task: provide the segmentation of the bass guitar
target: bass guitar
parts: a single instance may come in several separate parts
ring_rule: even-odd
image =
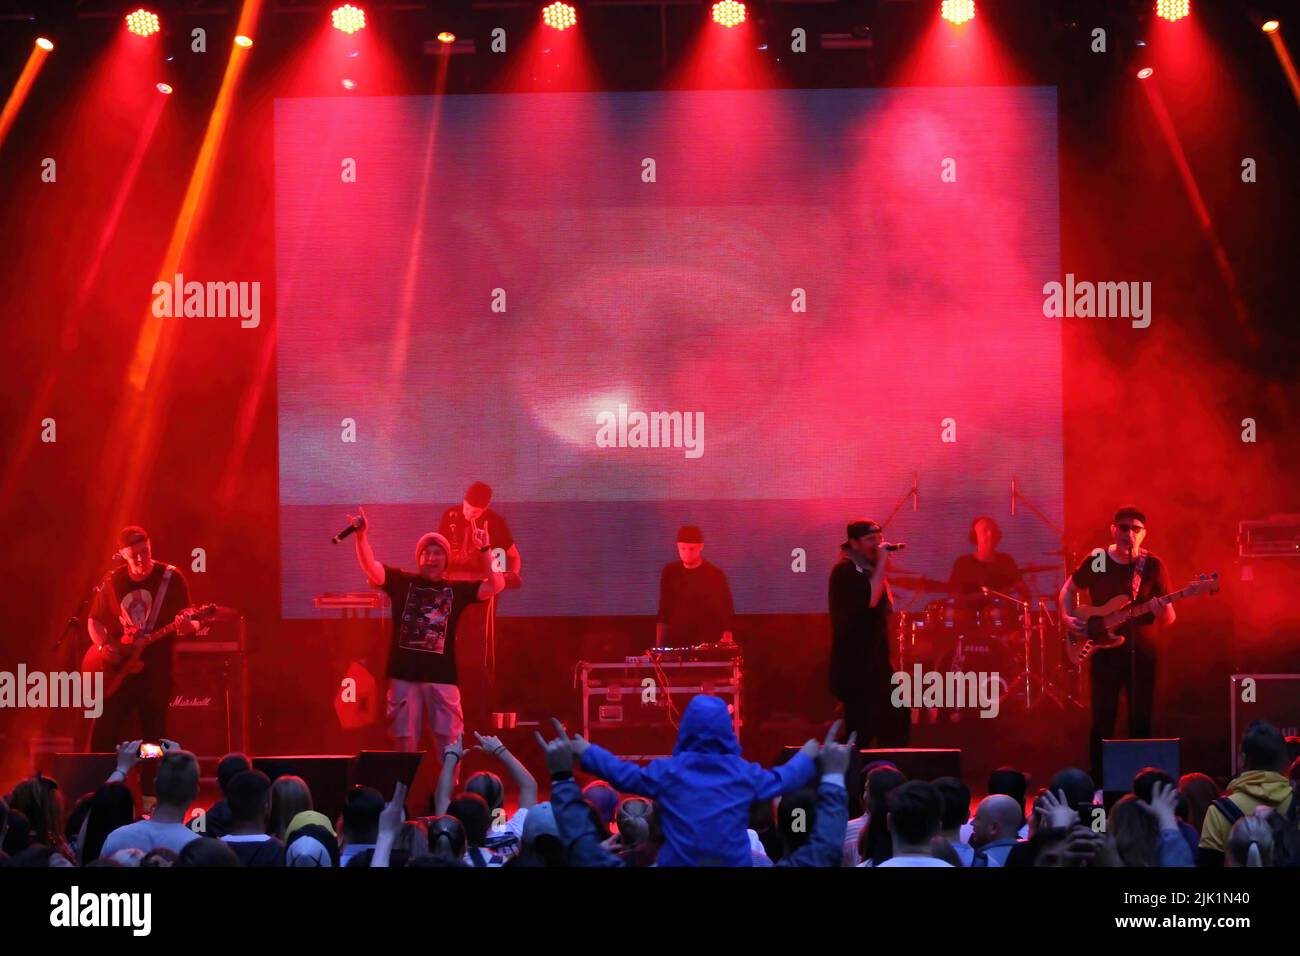
[[[1133,620],[1185,598],[1201,595],[1211,595],[1219,591],[1219,573],[1201,574],[1181,590],[1136,604],[1126,595],[1118,595],[1099,607],[1080,606],[1073,615],[1087,622],[1086,630],[1080,633],[1066,629],[1066,651],[1071,662],[1077,666],[1089,657],[1094,651],[1122,646],[1127,637],[1116,632]]]
[[[119,639],[100,645],[92,644],[83,658],[81,671],[88,674],[104,672],[104,699],[111,697],[127,677],[142,670],[144,666],[141,657],[147,647],[175,633],[181,623],[190,620],[204,620],[217,615],[217,606],[213,603],[182,610],[176,619],[164,626],[147,633],[139,630],[129,632]]]

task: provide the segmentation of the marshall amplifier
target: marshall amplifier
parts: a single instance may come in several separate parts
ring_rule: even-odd
[[[228,753],[247,750],[247,672],[244,651],[245,622],[236,612],[223,608],[218,617],[191,639],[176,642],[173,651],[173,683],[167,718],[167,736],[200,757],[221,757]]]

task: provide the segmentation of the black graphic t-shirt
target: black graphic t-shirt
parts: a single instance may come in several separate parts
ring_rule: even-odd
[[[452,551],[448,566],[449,571],[478,574],[482,571],[484,563],[482,555],[472,539],[472,528],[463,511],[463,506],[458,505],[443,511],[437,531],[451,543]],[[487,530],[489,547],[494,553],[498,550],[508,551],[515,543],[509,527],[501,516],[490,508],[485,510],[475,523],[479,527]],[[503,563],[498,570],[505,571]]]
[[[1108,551],[1104,561],[1104,570],[1099,572],[1092,569],[1098,558],[1090,553],[1071,576],[1075,587],[1089,591],[1089,604],[1098,608],[1114,597],[1122,595],[1127,599],[1131,593],[1132,579],[1137,562],[1121,563],[1113,559]],[[1147,551],[1137,601],[1142,602],[1170,593],[1167,566],[1155,555]],[[1141,640],[1149,640],[1154,636],[1155,614],[1145,614],[1138,618],[1133,625],[1126,625],[1117,632],[1131,638],[1134,624]],[[1118,649],[1113,648],[1096,652],[1105,653]]]
[[[479,582],[434,581],[384,564],[385,578],[382,590],[388,595],[392,608],[392,636],[387,673],[389,677],[414,682],[457,684],[455,649],[456,630],[460,616],[469,604],[478,601]]]
[[[103,626],[112,640],[117,640],[124,634],[126,625],[143,629],[152,619],[155,630],[171,623],[179,612],[191,604],[187,581],[178,569],[174,569],[156,615],[154,610],[167,566],[161,562],[156,562],[146,579],[134,581],[125,566],[115,569],[96,596],[88,615]],[[170,673],[172,637],[146,647],[141,657],[146,673]]]

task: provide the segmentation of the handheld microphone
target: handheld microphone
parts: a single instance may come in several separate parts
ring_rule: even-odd
[[[902,543],[883,543],[879,546],[881,550],[893,552],[894,551],[901,551],[907,546]]]
[[[338,544],[344,539],[348,537],[364,526],[360,522],[351,524],[346,528],[331,538],[332,544]]]

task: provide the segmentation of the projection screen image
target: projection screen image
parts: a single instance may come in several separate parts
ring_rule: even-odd
[[[885,538],[908,545],[891,559],[891,574],[946,579],[975,516],[992,515],[1005,533],[1000,547],[1022,564],[1057,564],[1063,502],[1060,320],[1043,316],[1043,283],[1060,278],[1056,92],[1042,87],[468,95],[277,100],[275,126],[281,582],[284,617],[314,617],[313,596],[366,588],[350,543],[329,544],[358,504],[365,507],[379,560],[412,568],[415,543],[476,479],[487,482],[522,555],[523,588],[503,595],[502,615],[653,615],[661,567],[673,558],[680,525],[700,526],[707,558],[728,572],[738,613],[825,613],[827,576],[851,518],[890,519]],[[917,607],[926,597],[896,586],[898,604]],[[1012,504],[1012,482],[1043,516]]]

